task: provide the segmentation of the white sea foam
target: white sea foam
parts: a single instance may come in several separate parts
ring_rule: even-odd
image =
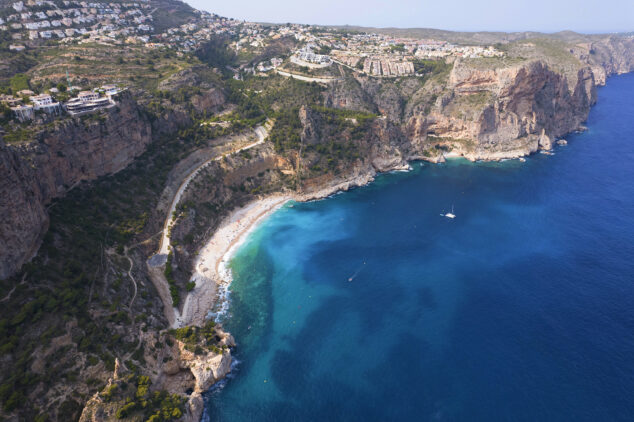
[[[255,201],[231,213],[222,223],[209,241],[200,251],[194,266],[195,271],[191,279],[197,285],[186,298],[182,316],[178,321],[178,326],[200,323],[206,319],[212,318],[216,321],[221,320],[227,314],[230,303],[230,287],[233,277],[229,264],[236,252],[244,243],[262,220],[286,203],[290,198],[285,196],[277,196]]]

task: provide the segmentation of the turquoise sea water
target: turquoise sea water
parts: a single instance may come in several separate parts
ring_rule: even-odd
[[[239,343],[234,355],[239,361],[228,380],[206,394],[206,417],[214,421],[379,421],[428,420],[601,421],[634,421],[634,74],[609,79],[589,117],[587,133],[568,136],[569,146],[556,148],[554,156],[534,155],[525,162],[475,163],[455,159],[443,165],[415,164],[413,172],[384,175],[371,185],[321,201],[287,206],[274,214],[253,233],[231,263],[234,273],[230,312],[224,324]],[[455,205],[455,221],[439,216]]]

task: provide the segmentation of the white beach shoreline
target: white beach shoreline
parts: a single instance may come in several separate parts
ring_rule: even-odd
[[[287,195],[276,195],[254,200],[243,207],[235,210],[227,217],[223,221],[207,243],[201,248],[195,261],[194,271],[191,280],[196,282],[196,287],[186,297],[182,313],[176,320],[174,326],[179,327],[193,324],[200,325],[204,322],[208,313],[215,306],[220,306],[220,313],[225,312],[227,305],[227,292],[232,279],[231,270],[227,267],[233,255],[262,220],[281,207],[292,198]]]
[[[355,187],[366,185],[374,180],[374,174],[359,174],[352,178],[334,183],[319,190],[308,193],[291,195],[287,194],[278,194],[256,199],[244,206],[231,212],[223,221],[206,244],[200,249],[194,264],[194,272],[190,280],[196,283],[195,287],[186,297],[181,315],[177,315],[173,326],[177,328],[189,325],[203,325],[211,311],[216,317],[225,313],[228,308],[228,290],[232,280],[232,275],[228,265],[232,257],[251,232],[256,228],[259,223],[290,200],[296,200],[301,202],[319,200]],[[390,170],[403,170],[411,167],[395,166]]]

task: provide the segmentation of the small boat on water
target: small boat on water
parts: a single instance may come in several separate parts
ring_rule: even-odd
[[[440,215],[445,217],[448,218],[453,219],[457,216],[454,213],[454,208],[452,204],[452,211],[450,213],[440,214]]]
[[[526,162],[526,159],[524,157],[520,157],[519,160],[521,162]]]

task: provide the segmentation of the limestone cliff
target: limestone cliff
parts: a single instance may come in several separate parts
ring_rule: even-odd
[[[442,160],[445,153],[453,152],[472,160],[491,160],[527,155],[539,149],[550,149],[556,138],[581,128],[596,97],[595,86],[605,84],[607,76],[634,71],[634,38],[621,36],[588,36],[567,44],[538,38],[510,46],[509,60],[455,60],[449,72],[438,71],[422,78],[404,78],[396,83],[355,74],[343,81],[331,85],[324,97],[325,106],[378,113],[399,127],[411,144],[411,158],[421,158],[434,161]]]
[[[592,65],[579,64],[570,78],[541,60],[523,61],[513,65],[479,66],[470,61],[457,60],[449,70],[427,78],[407,78],[397,83],[356,75],[357,85],[351,82],[334,84],[325,95],[325,102],[328,106],[377,113],[401,131],[409,143],[409,158],[421,158],[434,161],[441,160],[445,153],[453,152],[472,160],[493,160],[527,155],[541,148],[550,149],[555,139],[580,128],[596,98],[596,81]],[[312,133],[320,133],[320,127],[313,127]]]
[[[591,69],[586,67],[578,71],[576,85],[571,87],[565,77],[538,61],[518,66],[497,69],[479,70],[457,62],[449,76],[447,88],[427,114],[419,108],[413,109],[405,122],[405,130],[412,142],[424,151],[454,151],[472,160],[510,158],[530,154],[539,148],[550,149],[555,139],[580,128],[581,124],[587,117],[590,107],[596,100],[595,80]]]
[[[0,179],[0,238],[7,247],[0,248],[0,278],[6,277],[18,269],[37,249],[49,222],[45,208],[54,198],[64,195],[67,191],[80,182],[119,171],[145,150],[152,136],[150,123],[129,94],[124,94],[115,108],[94,115],[77,118],[69,118],[49,125],[39,131],[32,142],[18,145],[7,145],[0,140],[0,170],[3,175]]]
[[[75,118],[69,117],[39,126],[31,141],[21,144],[10,145],[0,141],[0,230],[0,240],[9,247],[0,249],[0,279],[10,276],[35,254],[48,227],[46,206],[82,181],[89,181],[105,175],[113,174],[124,168],[143,152],[154,137],[172,134],[180,128],[193,124],[189,110],[198,113],[215,110],[225,102],[224,94],[217,88],[203,84],[205,88],[184,96],[183,104],[177,104],[164,98],[163,103],[141,105],[135,100],[136,94],[125,92],[118,97],[116,107],[105,111]],[[176,89],[167,83],[164,89]]]
[[[613,75],[628,73],[634,70],[634,38],[630,37],[610,36],[591,43],[583,43],[578,45],[573,49],[573,53],[581,60],[591,66],[598,84],[603,85],[606,83],[606,78]]]
[[[201,418],[204,404],[202,396],[212,385],[221,380],[230,372],[232,359],[229,347],[235,347],[235,341],[231,335],[222,331],[221,329],[217,329],[217,334],[219,350],[208,350],[198,354],[187,349],[185,343],[178,340],[171,350],[173,359],[163,366],[159,381],[161,387],[173,393],[189,395],[186,404],[186,410],[184,422],[198,422]]]

